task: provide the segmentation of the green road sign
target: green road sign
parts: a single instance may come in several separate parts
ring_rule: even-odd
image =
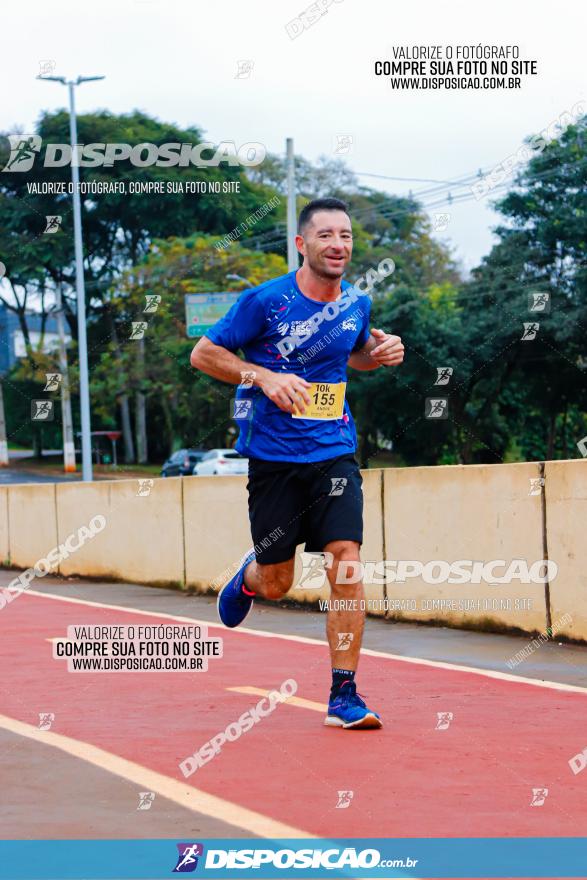
[[[185,294],[186,323],[187,337],[192,338],[201,336],[226,314],[230,307],[236,302],[241,294],[237,292],[218,292],[214,293]]]

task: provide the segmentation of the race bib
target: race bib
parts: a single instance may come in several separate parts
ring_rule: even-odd
[[[342,419],[344,407],[346,383],[313,383],[306,390],[311,400],[311,405],[306,405],[304,414],[296,410],[291,417],[309,420],[333,420]]]

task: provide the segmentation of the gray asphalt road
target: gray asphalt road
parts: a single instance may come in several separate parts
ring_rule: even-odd
[[[364,647],[408,657],[413,657],[493,670],[509,674],[587,687],[587,647],[555,642],[544,643],[525,660],[511,669],[506,662],[532,641],[530,636],[494,634],[369,618],[365,630]],[[105,583],[74,578],[64,579],[47,576],[33,581],[30,587],[36,591],[170,614],[197,618],[217,622],[216,596],[190,595],[181,591],[122,583]],[[325,616],[323,612],[282,606],[257,600],[247,622],[247,627],[286,634],[294,634],[325,640]],[[0,586],[5,586],[18,572],[0,569]]]
[[[67,475],[57,475],[53,474],[49,475],[45,475],[30,471],[7,467],[9,468],[0,468],[0,484],[44,483],[67,482],[75,481],[81,479],[81,475],[77,474]]]

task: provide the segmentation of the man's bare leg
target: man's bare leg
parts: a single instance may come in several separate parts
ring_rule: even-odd
[[[327,620],[327,632],[332,663],[332,683],[325,725],[356,729],[380,728],[383,724],[378,714],[369,709],[356,690],[355,675],[359,660],[365,621],[365,603],[360,562],[360,545],[355,541],[334,541],[325,546],[324,551],[333,554],[332,566],[327,571],[331,589],[330,605]]]
[[[334,541],[325,546],[324,551],[333,554],[332,568],[327,569],[327,576],[330,584],[331,594],[327,619],[327,636],[330,648],[332,667],[353,671],[357,669],[362,641],[365,618],[364,590],[359,570],[361,566],[341,563],[360,563],[360,545],[352,541]],[[337,583],[337,579],[342,579],[346,583]],[[339,565],[341,569],[339,578]]]
[[[364,627],[365,615],[364,591],[359,566],[346,563],[360,563],[360,548],[358,543],[350,541],[336,541],[328,544],[323,550],[333,554],[333,563],[327,574],[331,589],[331,599],[327,617],[327,637],[329,643],[332,667],[353,671],[357,669]],[[282,563],[262,565],[254,561],[249,564],[244,573],[245,589],[270,600],[279,600],[290,590],[293,581],[295,557]],[[340,565],[343,583],[337,583]]]
[[[288,592],[292,585],[293,581],[295,557],[284,562],[275,564],[260,564],[255,561],[249,563],[244,573],[245,589],[270,600],[279,600]]]

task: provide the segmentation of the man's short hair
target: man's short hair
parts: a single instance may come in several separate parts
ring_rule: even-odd
[[[313,214],[319,211],[330,210],[343,211],[348,215],[348,204],[338,198],[320,198],[311,201],[300,211],[298,222],[298,233],[303,235],[303,230],[311,220]]]

